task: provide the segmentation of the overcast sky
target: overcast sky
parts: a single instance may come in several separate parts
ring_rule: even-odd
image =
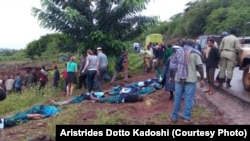
[[[0,25],[0,48],[19,49],[24,49],[29,42],[41,38],[39,37],[47,34],[52,32],[45,29],[40,28],[37,19],[31,15],[31,9],[33,6],[40,7],[39,2],[41,0],[0,0],[0,16],[1,20]],[[191,0],[151,0],[146,10],[142,12],[143,15],[152,16],[159,16],[162,21],[166,21],[172,16],[176,14],[181,13],[186,8],[185,4]]]

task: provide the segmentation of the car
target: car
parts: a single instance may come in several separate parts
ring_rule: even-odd
[[[239,68],[239,70],[243,70],[242,80],[243,86],[245,90],[250,91],[250,36],[245,36],[247,37],[238,37],[241,43],[241,49],[238,55],[237,65]]]
[[[207,46],[207,42],[209,38],[213,38],[214,40],[217,44],[217,46],[220,46],[220,44],[222,40],[223,37],[220,35],[202,35],[200,36],[199,37],[199,41],[201,48],[202,57],[204,62],[206,61],[205,52],[205,50]]]

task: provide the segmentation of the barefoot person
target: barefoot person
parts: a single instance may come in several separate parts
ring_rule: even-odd
[[[213,39],[209,39],[207,43],[209,48],[211,48],[208,54],[208,56],[206,62],[206,72],[209,85],[209,89],[204,91],[205,92],[211,95],[214,93],[214,88],[213,90],[214,85],[214,81],[215,73],[216,68],[218,68],[218,65],[220,60],[220,56],[218,48],[214,47],[214,41]]]

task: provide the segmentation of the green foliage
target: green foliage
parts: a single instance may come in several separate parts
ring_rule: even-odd
[[[19,112],[31,107],[36,104],[42,104],[46,103],[47,99],[52,96],[55,96],[56,93],[54,88],[50,87],[47,84],[46,88],[45,88],[40,91],[38,89],[39,86],[34,86],[29,89],[30,90],[24,91],[23,91],[21,95],[18,93],[13,92],[9,95],[7,96],[6,100],[2,101],[1,104],[0,109],[0,113],[1,115],[17,111]]]
[[[192,117],[194,120],[198,120],[202,118],[206,118],[210,116],[211,116],[209,112],[205,110],[207,109],[205,107],[201,107],[197,105],[195,105],[193,109],[192,116]]]
[[[48,58],[53,58],[55,55],[59,53],[59,50],[55,47],[57,47],[57,43],[53,42],[52,42],[48,44],[46,50],[42,53],[42,57],[47,59]]]
[[[0,61],[8,61],[23,60],[27,60],[26,57],[24,50],[6,50],[8,49],[4,50],[1,52],[0,53]]]
[[[203,34],[219,34],[223,31],[227,31],[229,32],[232,27],[237,28],[239,36],[244,35],[250,35],[250,31],[248,28],[244,32],[244,27],[247,22],[249,22],[249,7],[250,5],[249,0],[241,0],[237,1],[233,0],[198,0],[196,1],[191,1],[186,4],[187,8],[185,9],[183,13],[179,13],[170,17],[170,21],[164,22],[159,23],[154,26],[147,27],[145,31],[138,37],[133,40],[136,42],[144,42],[146,35],[157,32],[164,36],[164,43],[169,42],[173,39],[170,38],[195,38]]]
[[[28,44],[26,50],[25,48],[25,53],[27,57],[33,59],[38,58],[42,56],[46,56],[45,57],[49,56],[54,53],[63,52],[75,52],[76,50],[76,46],[74,43],[73,39],[64,34],[60,34],[56,33],[54,34],[50,34],[42,36],[39,40],[35,40],[31,42]]]
[[[148,0],[128,0],[130,1],[122,0],[117,1],[111,0],[94,0],[90,1],[86,0],[82,1],[48,0],[41,0],[42,9],[37,8],[33,8],[33,12],[34,16],[38,18],[42,27],[61,32],[75,39],[75,44],[73,51],[84,52],[88,49],[95,50],[98,46],[102,46],[106,52],[107,56],[115,56],[125,50],[127,46],[127,42],[141,34],[147,25],[152,25],[156,21],[155,17],[148,17],[139,15],[140,12],[146,8],[146,4],[150,1]]]
[[[143,55],[134,54],[130,53],[129,56],[129,70],[133,72],[137,70],[142,70],[143,69]],[[142,72],[144,71],[140,71]]]

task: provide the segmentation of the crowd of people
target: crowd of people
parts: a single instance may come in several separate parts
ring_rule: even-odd
[[[109,75],[108,68],[108,59],[102,48],[98,47],[95,55],[93,50],[89,49],[86,51],[86,55],[81,55],[78,61],[75,55],[71,54],[69,57],[68,61],[66,61],[63,69],[61,69],[56,65],[52,68],[48,68],[46,65],[42,66],[40,70],[34,69],[28,69],[24,72],[23,70],[14,74],[9,75],[4,79],[0,82],[1,86],[6,92],[7,95],[11,93],[15,93],[22,94],[22,90],[38,85],[39,90],[43,89],[46,85],[51,84],[52,87],[58,88],[62,88],[65,95],[70,96],[74,93],[75,86],[81,90],[84,86],[88,93],[92,93],[94,90],[101,92],[103,91],[103,81],[108,79],[107,74]],[[110,85],[115,86],[118,75],[122,73],[124,79],[124,83],[128,83],[128,66],[129,68],[128,52],[124,51],[117,60],[114,69],[115,71],[112,80],[110,76]],[[53,70],[53,75],[49,82],[49,72]],[[62,81],[64,85],[60,86],[60,81]]]
[[[210,95],[214,95],[214,87],[222,87],[224,82],[226,82],[226,87],[229,88],[233,86],[230,85],[233,75],[233,71],[236,65],[235,63],[241,48],[240,40],[236,36],[237,30],[233,28],[228,35],[228,32],[223,32],[221,35],[222,41],[219,43],[216,42],[212,35],[207,40],[207,45],[205,49],[202,49],[200,45],[199,40],[189,39],[181,40],[178,42],[170,44],[166,47],[162,44],[154,43],[149,43],[147,49],[153,53],[153,57],[156,61],[155,70],[163,69],[163,77],[162,86],[165,86],[165,90],[169,95],[169,100],[174,100],[173,109],[170,117],[170,121],[177,122],[180,116],[186,123],[190,123],[192,118],[192,109],[194,105],[194,100],[196,88],[196,84],[198,80],[197,72],[199,72],[200,78],[200,87],[204,87],[204,80],[207,80],[209,86],[204,92]],[[184,107],[183,114],[179,115],[181,107],[181,99],[184,98]],[[219,69],[219,74],[215,76],[216,69]],[[219,81],[218,85],[215,85],[216,79],[216,76]],[[203,72],[203,64],[205,61],[205,72]]]
[[[178,121],[180,117],[187,123],[190,123],[192,119],[192,110],[194,106],[194,101],[198,79],[197,72],[199,72],[200,78],[199,86],[202,87],[204,86],[205,75],[209,85],[209,88],[203,92],[213,95],[214,94],[215,80],[215,70],[219,68],[219,82],[218,87],[222,87],[223,83],[226,82],[226,87],[231,87],[230,83],[233,76],[233,71],[236,59],[241,46],[240,42],[236,36],[236,30],[232,29],[229,36],[227,32],[223,32],[223,38],[219,46],[211,36],[207,41],[207,46],[205,50],[201,49],[197,40],[191,39],[187,39],[177,43],[169,44],[166,47],[163,43],[159,44],[149,43],[147,49],[152,51],[153,57],[156,61],[155,68],[154,68],[163,79],[158,80],[162,88],[169,93],[169,100],[174,100],[172,114],[171,112],[170,120],[174,122]],[[71,56],[70,60],[65,65],[65,67],[62,73],[59,72],[57,66],[54,66],[53,87],[58,87],[58,83],[61,74],[64,81],[64,90],[66,95],[71,96],[74,91],[74,86],[78,81],[78,88],[80,89],[84,86],[88,90],[80,95],[61,102],[51,101],[55,105],[60,105],[79,102],[85,100],[94,100],[98,102],[115,101],[114,103],[121,103],[142,101],[144,98],[136,93],[131,95],[131,92],[125,94],[124,89],[120,89],[118,96],[108,98],[96,95],[96,93],[101,94],[105,93],[102,87],[104,77],[108,70],[108,60],[101,47],[98,47],[95,55],[91,49],[86,50],[86,56],[81,56],[80,60],[80,64],[76,63],[76,56]],[[117,60],[115,65],[113,77],[110,81],[110,85],[114,87],[117,86],[115,82],[119,73],[123,72],[124,77],[123,81],[127,84],[129,84],[128,77],[128,64],[129,66],[128,52],[123,52]],[[27,76],[25,80],[25,85],[29,86],[40,81],[40,85],[39,89],[42,89],[46,84],[48,80],[48,71],[45,66],[43,66],[36,81],[34,81],[34,77],[29,76],[30,72],[27,72]],[[18,73],[15,80],[7,80],[6,81],[6,93],[10,93],[9,82],[14,87],[16,92],[21,93],[22,79]],[[181,110],[181,100],[184,99],[184,107],[183,114],[178,114]],[[206,76],[203,70],[203,63],[204,58],[203,54],[205,54],[205,58]],[[6,97],[0,96],[1,100]],[[94,86],[96,85],[96,91],[95,93]],[[8,78],[13,79],[13,75]],[[0,90],[4,90],[2,86]],[[152,92],[152,88],[148,91]]]

